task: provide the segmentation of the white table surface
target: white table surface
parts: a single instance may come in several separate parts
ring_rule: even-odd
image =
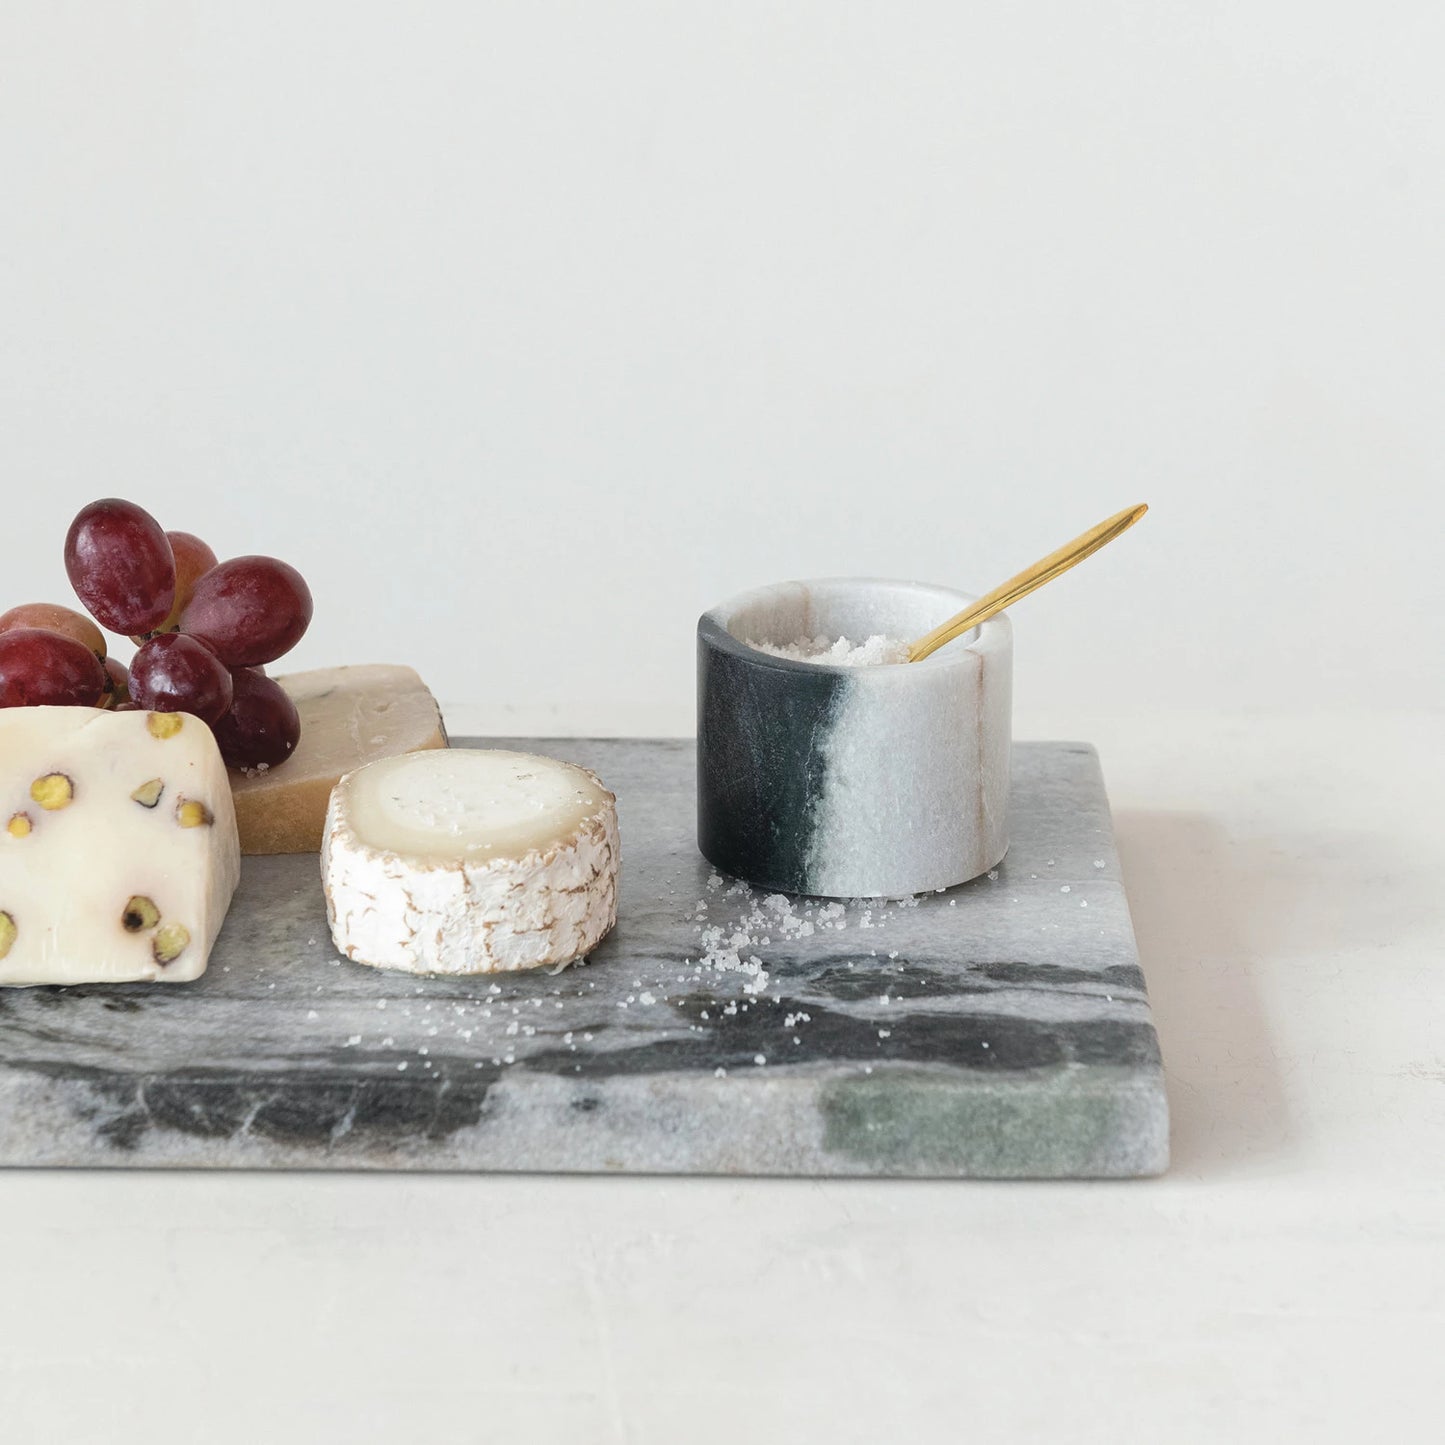
[[[1445,1239],[1445,719],[1438,715],[1120,717],[1068,715],[1024,720],[1020,735],[1084,736],[1100,744],[1170,1082],[1175,1164],[1161,1181],[1124,1184],[1021,1184],[19,1172],[0,1174],[0,1437],[9,1445],[48,1442],[535,1441],[601,1442],[1043,1440],[1093,1441],[1440,1440]]]

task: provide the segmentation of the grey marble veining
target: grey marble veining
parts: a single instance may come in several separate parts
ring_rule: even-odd
[[[1016,744],[1010,853],[994,876],[910,903],[795,901],[797,917],[785,924],[758,894],[713,873],[695,849],[693,744],[683,742],[506,740],[592,767],[618,795],[624,860],[619,926],[584,967],[520,977],[430,980],[377,972],[342,961],[330,945],[315,857],[251,858],[207,975],[195,984],[0,990],[0,1164],[11,1166],[326,1168],[1030,1177],[1119,1177],[1157,1173],[1167,1165],[1168,1122],[1160,1062],[1094,751],[1081,743]]]

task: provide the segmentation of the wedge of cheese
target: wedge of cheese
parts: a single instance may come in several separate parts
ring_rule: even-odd
[[[301,720],[300,742],[292,756],[274,770],[253,774],[232,773],[232,787],[244,854],[312,853],[319,851],[330,794],[342,775],[380,759],[420,750],[446,748],[447,739],[437,702],[413,670],[404,666],[366,665],[325,669],[284,676],[276,679],[296,704]]]
[[[331,933],[338,950],[356,962],[425,974],[469,974],[511,971],[574,961],[592,950],[615,922],[619,851],[615,798],[591,772],[552,759],[507,751],[455,749],[402,756],[373,764],[345,777],[333,794],[320,858]]]
[[[189,981],[201,976],[239,880],[239,844],[227,773],[211,731],[200,719],[181,713],[111,712],[77,706],[0,709],[0,985]]]

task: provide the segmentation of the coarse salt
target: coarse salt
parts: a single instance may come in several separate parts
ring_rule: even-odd
[[[823,665],[853,667],[905,663],[908,659],[909,642],[881,634],[875,634],[856,644],[844,636],[834,639],[821,634],[812,638],[800,638],[788,644],[777,644],[756,640],[748,640],[746,645],[764,654],[785,659]]]

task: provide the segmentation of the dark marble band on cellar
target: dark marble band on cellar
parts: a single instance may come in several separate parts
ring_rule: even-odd
[[[749,877],[760,886],[792,893],[809,893],[815,888],[809,865],[814,847],[818,814],[810,803],[824,788],[824,749],[820,745],[837,715],[850,679],[836,670],[758,665],[711,618],[703,617],[698,628],[698,845],[705,858],[732,875]]]

